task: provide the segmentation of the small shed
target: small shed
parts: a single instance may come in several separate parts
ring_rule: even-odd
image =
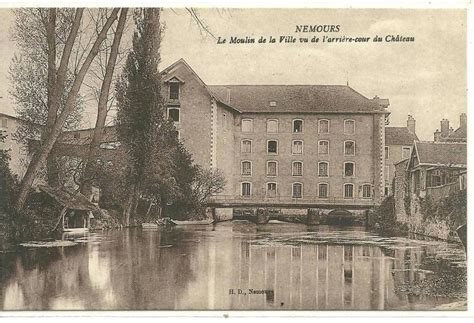
[[[44,185],[39,186],[40,191],[44,192],[58,203],[62,208],[60,219],[62,222],[62,227],[63,231],[86,230],[90,227],[90,221],[93,217],[92,212],[98,210],[98,207],[90,201],[81,193],[68,188],[54,188]]]

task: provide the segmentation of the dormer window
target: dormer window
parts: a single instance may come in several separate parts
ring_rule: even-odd
[[[179,100],[180,83],[175,81],[169,83],[169,99],[172,100]]]
[[[270,107],[276,107],[277,104],[276,101],[270,101]]]

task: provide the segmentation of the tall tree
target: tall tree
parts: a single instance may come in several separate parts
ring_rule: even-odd
[[[124,8],[121,11],[116,30],[115,29],[113,41],[108,58],[99,94],[97,112],[97,117],[95,127],[92,136],[87,158],[85,162],[81,191],[85,196],[89,196],[91,193],[92,183],[96,167],[96,161],[99,154],[99,147],[102,137],[107,116],[110,90],[119,51],[120,44],[127,19],[128,9]]]
[[[128,175],[130,186],[130,193],[128,202],[124,213],[126,225],[130,225],[130,216],[135,208],[150,158],[152,156],[155,136],[159,129],[165,122],[165,117],[163,101],[160,93],[161,85],[161,77],[158,71],[158,65],[160,58],[159,50],[161,34],[160,19],[160,9],[154,8],[138,10],[135,14],[135,21],[137,29],[133,36],[132,49],[129,53],[122,75],[116,86],[116,95],[118,106],[116,122],[117,126],[118,138],[126,150],[131,162]]]
[[[65,86],[55,94],[56,68],[60,58],[57,53],[64,49],[67,36],[71,29],[71,23],[74,18],[74,10],[67,8],[58,9],[54,8],[22,8],[14,10],[15,19],[11,34],[11,38],[15,41],[19,51],[12,60],[9,77],[11,86],[10,93],[14,99],[16,112],[23,120],[30,121],[22,123],[14,137],[24,142],[29,139],[40,138],[42,143],[47,135],[46,129],[50,129],[56,120],[59,112],[63,110],[67,92],[72,85],[73,75],[73,69],[66,71],[65,80]],[[75,104],[74,111],[67,118],[64,127],[66,129],[73,129],[79,126],[83,105],[82,96],[78,95]],[[50,155],[47,160],[47,175],[50,185],[57,185],[56,170],[56,163]],[[80,55],[83,50],[82,46],[76,45],[72,50],[75,55]],[[59,104],[52,104],[56,95],[59,99]]]
[[[119,9],[115,8],[107,19],[100,33],[95,39],[91,48],[87,55],[75,74],[74,80],[70,89],[67,93],[67,97],[65,103],[64,108],[56,119],[55,123],[50,129],[46,129],[47,133],[44,141],[39,150],[36,151],[28,167],[25,175],[22,181],[15,207],[17,211],[21,211],[23,207],[34,180],[43,164],[44,164],[59,136],[67,118],[74,109],[76,99],[87,72],[93,60],[99,51],[101,44],[107,36],[107,33],[113,23],[117,18]],[[65,88],[66,75],[73,46],[75,42],[82,19],[84,8],[77,8],[75,12],[74,18],[66,41],[62,53],[59,66],[56,72],[56,79],[52,92],[50,109],[57,109],[60,103],[61,95],[60,97],[61,90]]]

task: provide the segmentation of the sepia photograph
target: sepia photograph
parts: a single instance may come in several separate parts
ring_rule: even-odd
[[[111,7],[106,8],[78,7],[0,7],[0,316],[33,311],[276,311],[375,311],[468,312],[467,255],[468,8],[325,8]]]

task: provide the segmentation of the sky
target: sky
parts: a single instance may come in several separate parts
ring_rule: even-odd
[[[245,9],[199,9],[198,13],[214,37],[274,37],[284,36],[309,37],[327,35],[333,37],[369,37],[391,35],[414,37],[415,42],[349,43],[314,43],[268,44],[218,44],[212,36],[202,32],[188,13],[182,9],[171,10],[165,9],[162,16],[165,26],[161,52],[161,70],[181,58],[185,59],[206,84],[346,84],[370,99],[376,95],[390,100],[390,126],[405,126],[408,113],[417,119],[417,134],[421,140],[433,140],[433,132],[437,129],[442,118],[448,118],[455,130],[459,125],[459,114],[467,111],[466,58],[466,14],[465,10],[443,9],[434,10],[418,9]],[[7,9],[0,9],[0,98],[0,111],[13,114],[13,106],[8,96],[8,68],[16,46],[9,40],[8,31],[12,22],[11,12]],[[340,25],[338,33],[295,33],[296,25]],[[95,119],[94,106],[88,107],[88,125],[93,125]]]

